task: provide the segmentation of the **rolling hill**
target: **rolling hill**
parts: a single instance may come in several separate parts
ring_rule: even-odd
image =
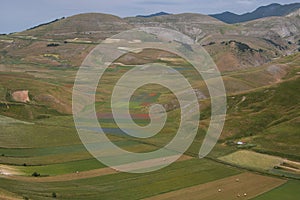
[[[253,68],[259,68],[256,73],[265,78],[264,82],[256,83],[245,79],[239,80],[229,77],[225,80],[231,87],[227,89],[232,93],[274,83],[290,70],[283,65],[275,65],[285,73],[272,74],[264,70],[277,58],[298,51],[300,36],[299,32],[300,28],[297,12],[287,17],[271,17],[257,20],[237,25],[226,24],[209,16],[188,13],[184,14],[167,15],[144,18],[139,17],[121,18],[110,15],[93,13],[77,15],[52,22],[23,32],[0,36],[1,56],[1,64],[3,72],[9,73],[13,71],[27,74],[27,76],[22,75],[22,83],[26,80],[31,83],[30,79],[37,78],[41,81],[50,82],[60,88],[61,91],[70,90],[76,70],[88,53],[102,40],[122,31],[136,27],[151,26],[168,28],[176,30],[188,35],[203,46],[213,58],[222,73],[227,73],[241,71]],[[44,92],[31,91],[36,101],[62,112],[70,113],[70,100],[61,99],[58,92]],[[6,90],[28,89],[35,90],[33,86],[23,87],[16,87],[5,85]],[[6,75],[5,80],[10,76]]]
[[[95,42],[100,40],[111,36],[119,32],[133,28],[119,17],[113,15],[96,13],[88,13],[86,14],[80,14],[55,21],[54,22],[33,28],[21,33],[14,34],[20,36],[25,35],[29,35],[33,37],[48,39],[58,39],[62,40],[79,38],[82,40],[86,40]]]

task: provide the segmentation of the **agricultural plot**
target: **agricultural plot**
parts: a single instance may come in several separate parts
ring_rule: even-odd
[[[169,200],[173,199],[202,200],[209,200],[224,199],[228,200],[241,198],[244,199],[250,199],[260,194],[273,189],[285,183],[286,181],[281,179],[268,177],[250,173],[241,174],[222,179],[204,184],[199,185],[179,190],[148,198],[146,200]]]
[[[58,182],[43,182],[43,185],[34,181],[27,182],[25,176],[23,181],[21,176],[19,181],[2,177],[0,183],[1,188],[9,191],[13,191],[20,196],[26,196],[33,199],[46,199],[51,196],[51,192],[56,192],[59,199],[71,199],[75,197],[78,199],[121,199],[139,199],[153,196],[172,191],[205,183],[231,176],[238,174],[242,171],[229,167],[204,159],[200,160],[196,158],[173,163],[172,165],[159,171],[149,173],[141,174],[115,173],[110,175],[106,175],[98,173],[93,174],[94,177],[85,178],[77,180],[70,180],[66,182],[63,178]],[[72,176],[80,176],[81,171],[79,174],[74,173]],[[35,178],[38,182],[39,177]]]
[[[244,150],[240,150],[240,151],[235,152],[225,156],[218,158],[221,160],[227,163],[231,164],[252,170],[259,171],[265,173],[269,173],[274,174],[280,176],[290,177],[298,179],[300,178],[300,163],[288,160],[277,156],[273,156],[256,152]]]
[[[267,155],[254,152],[253,151],[241,150],[225,156],[224,157],[220,157],[219,159],[226,162],[245,167],[258,170],[267,171],[272,169],[276,166],[283,162],[283,158]]]
[[[286,183],[270,191],[260,195],[252,200],[267,200],[269,199],[276,200],[288,199],[291,200],[297,200],[300,198],[299,189],[300,185],[300,181],[291,180]]]

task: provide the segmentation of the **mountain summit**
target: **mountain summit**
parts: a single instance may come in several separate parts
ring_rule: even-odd
[[[300,3],[296,3],[283,5],[275,3],[269,5],[260,7],[255,10],[255,11],[248,13],[247,13],[240,15],[234,13],[228,12],[223,12],[225,13],[210,15],[213,17],[227,23],[231,24],[245,22],[257,19],[274,16],[284,16],[289,14],[295,11],[300,8]]]

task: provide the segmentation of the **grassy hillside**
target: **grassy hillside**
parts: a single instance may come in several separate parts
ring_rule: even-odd
[[[299,99],[300,98],[299,93],[295,92],[299,90],[300,78],[296,77],[295,79],[284,82],[274,87],[262,89],[248,94],[244,94],[236,96],[229,97],[229,109],[226,126],[222,137],[227,140],[244,140],[257,145],[254,149],[258,150],[284,154],[281,156],[288,156],[300,159],[299,154],[300,150],[297,142],[300,138],[299,131]]]
[[[70,39],[79,38],[84,41],[93,41],[93,42],[109,37],[122,31],[127,30],[132,27],[119,17],[107,14],[93,13],[88,13],[86,14],[81,14],[61,19],[52,23],[34,28],[21,33],[13,34],[16,36],[31,36],[39,38],[48,39],[56,39],[63,40]]]

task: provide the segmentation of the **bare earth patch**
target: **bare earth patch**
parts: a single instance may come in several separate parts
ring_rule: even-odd
[[[29,91],[27,90],[23,90],[25,91],[16,91],[12,93],[12,97],[14,101],[21,102],[25,103],[30,102],[29,96],[28,93]]]
[[[5,165],[0,165],[0,175],[9,176],[22,175],[22,173],[18,171],[18,170],[13,167]]]
[[[220,199],[224,200],[243,199],[250,199],[273,189],[285,183],[287,181],[277,178],[269,177],[251,173],[244,173],[241,174],[222,179],[204,184],[199,185],[167,193],[148,198],[146,200],[169,200],[173,199],[188,200],[215,200]]]

